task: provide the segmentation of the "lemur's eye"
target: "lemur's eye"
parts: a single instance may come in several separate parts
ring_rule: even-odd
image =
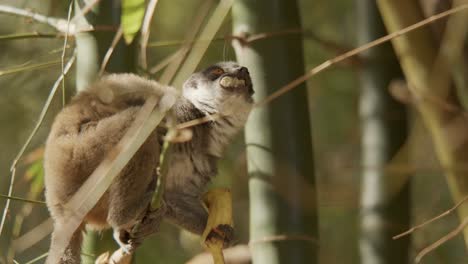
[[[210,73],[210,74],[214,75],[219,76],[223,74],[224,74],[224,70],[220,68],[215,68],[211,70]]]
[[[204,75],[209,79],[213,81],[219,78],[219,77],[225,73],[225,72],[221,67],[214,65],[216,66],[212,66],[203,71]]]

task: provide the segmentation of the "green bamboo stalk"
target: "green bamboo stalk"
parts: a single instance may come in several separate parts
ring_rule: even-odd
[[[397,173],[385,169],[386,164],[391,161],[405,142],[407,135],[407,121],[405,107],[401,104],[395,101],[389,93],[389,84],[394,79],[403,78],[398,62],[389,43],[367,50],[362,55],[364,63],[359,74],[361,85],[360,112],[362,124],[362,164],[361,197],[360,232],[359,240],[361,264],[379,264],[408,263],[410,241],[409,237],[399,240],[393,240],[392,236],[409,228],[410,219],[410,183],[408,173],[402,177],[397,177]],[[361,45],[383,36],[386,32],[376,5],[375,0],[357,1],[358,33],[358,40]],[[402,181],[396,184],[401,188],[395,189],[395,181]]]
[[[76,72],[76,92],[84,90],[97,78],[99,66],[99,56],[98,43],[96,38],[92,32],[80,32],[76,34],[75,42],[77,51]],[[98,238],[98,233],[92,230],[88,230],[83,234],[82,248],[82,252],[86,252],[97,256]],[[99,15],[91,10],[91,14],[84,16],[80,16],[75,22],[76,24],[88,27],[96,22],[89,19],[92,15]],[[75,0],[74,11],[76,15],[80,14],[85,3],[81,3],[79,0]],[[90,264],[94,263],[94,258],[83,255],[81,255],[81,262],[84,264]]]
[[[75,42],[77,51],[76,74],[76,90],[81,91],[85,89],[90,83],[96,79],[99,67],[98,58],[99,60],[98,52],[97,43],[96,39],[91,32],[82,31],[76,34]],[[80,26],[84,26],[88,27],[95,22],[93,21],[88,21],[88,18],[85,16],[79,16],[75,23]],[[82,8],[79,0],[75,0],[75,15],[82,13]]]
[[[250,234],[253,263],[266,263],[270,264],[285,263],[317,263],[317,245],[313,242],[318,239],[314,168],[306,88],[301,88],[283,96],[274,103],[254,109],[250,116],[245,132],[246,138],[248,161],[250,200]],[[235,50],[238,61],[243,65],[248,67],[253,79],[256,101],[260,101],[280,87],[304,73],[302,40],[300,36],[292,34],[287,36],[262,40],[245,45],[235,41]],[[301,28],[298,15],[296,1],[266,0],[251,1],[247,0],[236,0],[233,6],[233,21],[234,35],[250,35],[262,32],[274,32],[294,28]]]

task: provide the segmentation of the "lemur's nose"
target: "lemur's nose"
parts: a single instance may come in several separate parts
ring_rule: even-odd
[[[241,67],[238,71],[238,77],[239,77],[243,79],[247,79],[248,76],[249,78],[249,72],[247,68],[245,67]]]

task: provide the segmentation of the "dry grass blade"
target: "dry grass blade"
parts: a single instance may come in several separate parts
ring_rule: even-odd
[[[13,246],[14,250],[16,253],[20,253],[31,247],[51,233],[53,228],[53,220],[50,218],[38,225],[28,232],[22,236],[13,241]]]
[[[209,0],[204,2],[202,6],[199,9],[198,14],[195,20],[192,25],[191,29],[187,31],[185,38],[186,42],[180,49],[180,50],[172,61],[165,70],[162,75],[159,81],[163,84],[167,84],[170,83],[179,68],[185,57],[190,48],[190,43],[192,43],[201,26],[204,19],[207,15],[214,0]]]
[[[184,50],[185,49],[181,48],[176,51],[162,60],[157,64],[147,71],[151,74],[155,74],[170,64],[178,58],[179,58],[184,55]]]
[[[120,39],[121,39],[123,35],[123,31],[121,26],[119,26],[118,30],[113,39],[111,44],[104,57],[98,74],[101,75],[103,74],[113,52]]]
[[[64,75],[65,59],[66,49],[68,42],[68,40],[70,25],[71,14],[73,9],[73,2],[70,2],[68,13],[67,22],[67,27],[65,35],[64,43],[61,58],[62,75]],[[65,81],[65,78],[62,78],[62,105],[64,108],[66,99]]]
[[[468,32],[468,17],[464,14],[455,14],[447,20],[445,29],[442,38],[439,50],[435,61],[429,76],[429,83],[438,88],[432,90],[432,96],[439,98],[444,98],[449,91],[452,77],[454,74],[457,65],[464,64],[464,57],[463,52],[464,48],[465,38]],[[465,84],[461,84],[455,81],[454,84],[457,91],[462,91],[466,89]],[[468,3],[466,0],[453,0],[453,7],[461,6],[464,3]],[[461,77],[466,79],[466,76]]]
[[[46,258],[48,254],[49,253],[45,253],[41,255],[23,264],[33,264],[37,262]]]
[[[74,54],[68,62],[59,78],[55,82],[40,114],[39,119],[30,135],[25,143],[15,158],[12,164],[11,169],[12,170],[16,167],[17,163],[24,153],[24,152],[29,145],[32,139],[37,132],[41,125],[48,111],[50,105],[60,84],[70,69],[74,62],[76,57],[76,52],[74,52]]]
[[[222,0],[214,11],[211,17],[208,21],[206,25],[197,40],[194,44],[191,51],[188,56],[184,64],[181,68],[178,74],[175,78],[173,84],[174,87],[180,87],[183,83],[195,70],[198,64],[222,23],[224,18],[229,11],[234,1],[235,0]],[[197,41],[199,40],[208,40],[206,41]]]
[[[51,102],[62,80],[71,67],[75,59],[75,54],[71,59],[70,59],[60,77],[57,79],[52,88],[48,98],[41,112],[39,119],[30,135],[21,149],[14,160],[10,169],[11,171],[11,176],[9,188],[7,196],[12,196],[13,186],[15,181],[16,171],[16,166],[19,160],[22,156],[29,145],[32,139],[37,132],[41,125],[49,108]],[[5,206],[3,213],[2,219],[0,223],[0,235],[1,235],[6,220],[6,216],[9,209],[10,199],[8,199]]]
[[[151,22],[158,0],[150,0],[150,2],[148,3],[146,11],[141,28],[140,52],[140,65],[145,71],[147,68],[147,53],[146,51],[149,39]]]
[[[0,236],[1,236],[6,220],[8,213],[11,200],[12,199],[7,199],[6,202],[3,212],[2,218],[0,224]],[[11,171],[11,175],[9,187],[7,196],[10,197],[12,196],[13,188],[16,176],[16,168],[13,168]]]

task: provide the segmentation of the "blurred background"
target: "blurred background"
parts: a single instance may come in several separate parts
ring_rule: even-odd
[[[412,263],[419,252],[456,228],[468,215],[468,205],[462,205],[445,217],[395,241],[392,237],[447,210],[468,195],[468,178],[466,174],[468,122],[466,118],[468,45],[466,39],[468,12],[461,11],[380,46],[367,50],[307,79],[305,84],[269,103],[254,110],[246,130],[237,137],[219,164],[220,171],[212,186],[228,186],[232,191],[236,235],[233,246],[251,245],[240,249],[247,259],[234,263],[281,263]],[[444,0],[378,0],[326,0],[268,1],[234,0],[232,10],[227,14],[198,67],[202,68],[219,61],[236,60],[248,67],[253,77],[257,103],[316,66],[349,50],[456,6],[467,5],[468,1]],[[117,32],[124,13],[119,0],[101,0],[85,18],[94,27],[95,31],[68,37],[64,53],[64,35],[52,27],[34,19],[5,13],[4,5],[52,17],[67,19],[70,1],[48,0],[0,0],[0,194],[7,195],[10,181],[10,166],[34,127],[54,83],[61,74],[62,57],[66,64],[78,45],[78,59],[65,78],[66,94],[59,89],[41,126],[17,166],[13,196],[43,201],[42,151],[53,117],[78,89],[90,80],[89,73],[94,68],[79,58],[95,56],[99,66]],[[181,48],[190,33],[196,34],[198,20],[202,29],[218,3],[227,1],[201,0],[158,0],[149,28],[146,62],[141,61],[139,26],[133,35],[135,39],[128,46],[121,38],[106,68],[107,72],[135,72],[156,79],[164,77],[157,66]],[[0,264],[12,258],[24,264],[48,251],[50,235],[16,253],[12,249],[13,241],[23,236],[48,218],[47,207],[43,204],[12,200],[0,238]],[[203,251],[196,236],[164,222],[160,232],[146,241],[136,254],[136,263],[185,263]],[[420,263],[468,263],[466,252],[468,233],[467,229],[428,254]],[[109,232],[88,232],[82,259],[90,264],[97,255],[116,248]],[[126,1],[133,8],[144,10],[152,1]],[[271,151],[261,154],[254,144],[265,144]],[[93,54],[88,39],[93,38],[97,47]],[[2,212],[7,199],[1,196],[0,206]],[[95,1],[78,1],[80,7]],[[256,156],[263,162],[255,164]]]

